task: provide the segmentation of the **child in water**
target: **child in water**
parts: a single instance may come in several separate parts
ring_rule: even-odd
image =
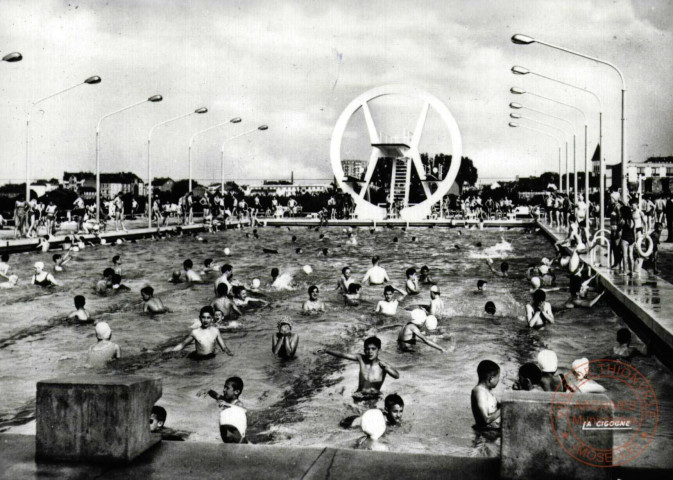
[[[630,359],[636,356],[649,356],[649,351],[647,342],[643,352],[636,348],[631,346],[632,334],[628,328],[620,328],[617,333],[617,346],[613,347],[613,355],[619,358]]]
[[[416,339],[420,340],[429,346],[444,353],[447,351],[421,334],[419,327],[424,324],[427,316],[424,310],[419,308],[412,311],[411,314],[411,322],[409,322],[401,329],[397,339],[398,345],[401,351],[408,352],[415,351]]]
[[[488,429],[499,428],[499,420],[501,412],[499,403],[491,391],[499,383],[500,377],[500,367],[494,362],[490,360],[482,360],[477,367],[478,383],[473,389],[471,393],[471,406],[477,429]]]
[[[143,302],[143,312],[155,314],[166,313],[168,310],[164,305],[160,298],[154,296],[154,289],[150,286],[146,286],[141,289],[141,295]]]
[[[351,278],[351,268],[347,266],[342,268],[342,273],[336,288],[340,293],[347,294],[349,285],[355,280]]]
[[[439,316],[443,313],[444,307],[444,303],[440,297],[441,293],[439,288],[437,285],[433,285],[430,289],[430,304],[428,310],[429,315]]]
[[[376,308],[375,313],[380,313],[384,315],[391,316],[396,315],[399,302],[397,299],[394,299],[395,288],[388,284],[384,289],[384,300],[379,301]]]
[[[122,275],[122,266],[121,268],[122,263],[120,255],[114,255],[112,259],[112,267],[115,273],[119,275]]]
[[[539,352],[537,358],[537,363],[542,373],[540,384],[543,390],[549,392],[556,391],[561,388],[562,380],[560,376],[556,373],[558,368],[558,362],[557,355],[553,351],[544,349]]]
[[[58,254],[54,254],[52,258],[52,259],[54,263],[54,271],[60,272],[63,271],[63,268],[71,259],[69,250],[65,255]]]
[[[299,338],[297,334],[292,332],[292,323],[288,316],[282,316],[277,325],[278,331],[272,338],[272,350],[274,354],[282,358],[289,359],[295,356],[298,345]]]
[[[244,286],[238,285],[232,288],[234,295],[233,301],[236,306],[240,308],[251,308],[253,305],[262,307],[268,305],[268,302],[264,300],[258,298],[248,297],[247,290]]]
[[[110,341],[111,337],[111,330],[109,326],[106,322],[99,322],[95,328],[96,336],[98,340],[96,344],[90,347],[88,351],[87,364],[94,367],[99,367],[104,366],[108,361],[121,358],[120,346]]]
[[[357,399],[378,399],[380,396],[380,390],[385,379],[388,374],[395,379],[399,379],[399,372],[393,367],[386,362],[380,360],[378,356],[381,348],[381,340],[375,336],[365,339],[364,344],[364,354],[351,354],[324,349],[319,350],[318,353],[326,353],[336,357],[358,362],[360,366],[360,370],[358,388],[353,397]]]
[[[518,373],[518,379],[513,386],[513,390],[522,390],[526,391],[537,390],[541,390],[541,385],[542,373],[540,369],[536,364],[530,362],[521,366]]]
[[[81,322],[86,322],[90,320],[90,314],[85,308],[86,301],[84,296],[80,295],[74,296],[74,303],[76,310],[67,316],[68,319],[76,319]]]
[[[417,273],[415,268],[410,268],[406,270],[406,275],[407,279],[405,285],[407,295],[416,295],[420,293],[420,288]]]
[[[385,418],[386,425],[389,427],[398,427],[402,422],[402,417],[404,410],[404,400],[397,394],[390,394],[385,397],[384,404],[384,408],[382,412]],[[361,427],[362,416],[350,416],[341,421],[340,425],[345,428]]]
[[[532,302],[526,305],[526,314],[529,327],[539,329],[543,328],[547,323],[554,324],[554,317],[550,303],[546,301],[546,295],[544,291],[540,290],[536,290],[532,296]]]
[[[236,313],[238,316],[242,316],[244,314],[242,312],[236,305],[228,296],[228,288],[226,283],[220,283],[217,287],[217,298],[213,301],[211,305],[214,310],[222,312],[224,318],[232,318],[232,312]]]
[[[385,433],[386,427],[385,417],[379,409],[370,409],[363,414],[361,418],[361,427],[365,436],[358,440],[357,444],[357,448],[364,450],[377,451],[388,451],[388,447],[379,441],[380,437]]]
[[[216,344],[224,352],[230,356],[234,355],[225,343],[221,336],[218,328],[212,325],[214,314],[212,307],[208,306],[204,306],[201,310],[199,315],[201,326],[195,329],[180,343],[176,346],[165,350],[168,352],[175,352],[180,351],[194,341],[197,349],[188,356],[195,360],[204,360],[214,358]]]
[[[344,302],[346,306],[358,306],[360,303],[360,297],[361,285],[357,283],[350,283],[347,291],[344,295]]]
[[[185,277],[187,282],[194,283],[204,283],[201,277],[198,273],[193,270],[193,263],[191,259],[188,259],[183,262],[183,266],[185,273]]]
[[[308,293],[309,299],[305,301],[302,307],[302,311],[305,313],[312,313],[325,312],[325,306],[323,302],[319,300],[319,288],[315,285],[311,285],[308,289]]]
[[[500,267],[500,271],[499,271],[493,266],[494,262],[491,258],[487,258],[487,263],[491,272],[497,276],[505,278],[509,277],[508,276],[509,266],[508,262],[504,261],[502,262]]]
[[[430,275],[430,271],[429,266],[425,265],[421,267],[420,272],[419,280],[420,284],[425,285],[433,285],[437,283],[432,279]]]

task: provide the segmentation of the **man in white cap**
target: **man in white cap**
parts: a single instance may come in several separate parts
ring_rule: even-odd
[[[438,316],[442,314],[444,309],[444,303],[440,297],[441,293],[439,288],[437,285],[433,285],[430,289],[430,297],[431,299],[429,307],[429,314],[431,315]]]
[[[566,384],[567,390],[574,392],[589,393],[603,393],[607,390],[595,381],[587,378],[589,372],[590,364],[588,358],[581,358],[572,362],[571,369],[571,373],[566,376]]]
[[[110,341],[111,337],[111,329],[106,322],[99,322],[95,328],[97,340],[98,340],[96,344],[89,348],[87,360],[87,364],[94,367],[103,367],[108,361],[121,358],[120,346]]]
[[[558,362],[557,355],[552,350],[543,349],[538,353],[537,362],[542,372],[542,377],[540,383],[541,386],[544,391],[557,391],[562,382],[560,377],[556,372],[558,368]]]

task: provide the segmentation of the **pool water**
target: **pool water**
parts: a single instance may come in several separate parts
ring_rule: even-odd
[[[76,253],[66,271],[55,275],[65,286],[47,290],[25,285],[35,260],[51,264],[51,254],[33,253],[11,255],[10,264],[24,284],[0,293],[4,321],[0,322],[0,431],[34,433],[35,384],[38,380],[73,374],[92,373],[84,364],[87,348],[96,342],[93,326],[69,324],[62,319],[73,310],[73,295],[84,294],[92,317],[109,322],[113,332],[112,340],[121,346],[123,360],[98,372],[102,375],[123,372],[163,378],[163,395],[159,402],[169,412],[166,426],[189,433],[187,441],[220,442],[217,404],[204,393],[211,388],[221,392],[226,377],[239,376],[246,382],[241,398],[248,411],[248,438],[254,443],[305,446],[353,447],[362,432],[339,428],[340,419],[364,411],[352,398],[358,380],[358,364],[314,352],[325,347],[352,353],[362,352],[363,339],[375,334],[384,342],[380,356],[399,370],[401,379],[386,378],[382,394],[397,393],[406,401],[402,427],[390,429],[383,438],[391,450],[469,456],[499,454],[498,443],[475,435],[469,395],[476,382],[476,367],[482,359],[492,359],[502,367],[501,383],[495,388],[496,397],[511,389],[520,365],[534,360],[540,348],[551,348],[558,353],[560,369],[566,371],[576,357],[600,358],[610,354],[617,330],[625,325],[603,299],[594,309],[569,311],[558,315],[556,324],[538,332],[526,328],[524,304],[530,299],[524,270],[544,256],[553,257],[553,246],[541,235],[517,229],[504,230],[428,229],[356,229],[358,246],[348,245],[346,233],[336,226],[320,230],[328,237],[320,241],[319,232],[306,227],[260,228],[258,240],[246,229],[203,235],[207,243],[190,236],[92,248]],[[347,308],[335,290],[342,266],[349,265],[357,282],[371,265],[371,256],[378,254],[394,285],[403,287],[407,267],[429,265],[433,279],[438,282],[447,311],[439,320],[441,334],[429,337],[444,347],[456,349],[444,354],[421,344],[414,353],[400,353],[395,342],[400,328],[410,319],[402,307],[395,318],[380,319],[371,313],[384,294],[381,286],[363,288],[361,305]],[[272,306],[244,314],[237,328],[226,329],[222,337],[235,354],[232,358],[220,352],[213,361],[195,362],[186,358],[193,345],[178,353],[161,353],[186,336],[201,307],[213,301],[213,273],[208,284],[189,287],[168,283],[171,271],[181,269],[183,259],[191,258],[198,267],[208,257],[234,265],[234,279],[248,283],[255,277],[262,279],[263,294]],[[633,361],[654,387],[660,402],[660,424],[655,441],[637,462],[646,465],[670,463],[666,445],[673,435],[669,419],[673,409],[673,376],[653,357]],[[289,315],[300,338],[297,359],[281,361],[271,353],[271,339],[280,315]],[[132,291],[112,297],[98,297],[92,288],[115,253],[123,257],[124,282]],[[139,289],[149,283],[172,312],[154,317],[142,315]],[[328,310],[322,315],[305,316],[300,313],[308,285],[316,283]],[[299,287],[294,291],[269,291],[271,267],[291,273]],[[488,256],[510,262],[511,278],[504,279],[492,276],[484,259]],[[427,286],[420,295],[403,299],[401,306],[430,302]],[[552,306],[563,304],[568,290],[547,294]],[[496,316],[486,316],[482,308],[489,299],[497,305]],[[485,292],[475,291],[478,278],[489,282]],[[277,249],[279,254],[263,254],[262,247]],[[310,276],[302,271],[303,264],[313,267]],[[327,257],[317,255],[325,247],[330,249]],[[223,248],[231,249],[231,256],[224,257]],[[560,275],[560,284],[567,287],[567,279]]]

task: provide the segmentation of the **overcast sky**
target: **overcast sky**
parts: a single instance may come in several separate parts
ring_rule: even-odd
[[[463,154],[473,159],[482,177],[493,178],[535,174],[558,168],[556,140],[524,130],[508,128],[509,102],[514,101],[570,119],[581,133],[583,122],[573,111],[528,95],[513,97],[508,90],[513,85],[579,106],[589,114],[589,149],[597,143],[598,107],[593,97],[536,77],[511,75],[513,64],[595,91],[603,100],[605,153],[609,164],[619,160],[620,80],[612,69],[540,45],[518,46],[509,41],[514,32],[525,34],[612,62],[623,71],[627,86],[627,150],[630,161],[673,154],[673,41],[673,1],[398,1],[309,1],[301,2],[200,0],[71,1],[5,0],[0,1],[0,55],[19,50],[25,57],[20,63],[0,63],[0,182],[19,181],[25,176],[26,115],[33,101],[78,83],[93,74],[102,76],[100,85],[84,85],[38,105],[32,116],[32,178],[61,177],[63,170],[95,170],[95,127],[101,116],[155,94],[163,94],[163,103],[145,104],[105,120],[100,131],[102,171],[130,170],[147,178],[147,136],[152,125],[206,105],[210,111],[157,128],[152,135],[153,175],[186,179],[189,137],[196,132],[239,115],[244,122],[198,136],[193,149],[195,179],[218,179],[220,174],[220,149],[223,139],[265,123],[269,128],[225,145],[227,178],[283,178],[292,170],[297,178],[329,178],[332,174],[328,147],[337,118],[352,99],[371,88],[392,83],[410,84],[426,90],[446,104],[462,130]],[[435,133],[424,138],[428,149],[440,150],[448,134],[437,125],[427,127]],[[366,137],[366,132],[354,117],[349,135]],[[368,158],[368,148],[346,150],[347,157]],[[395,108],[382,106],[376,118],[394,118]],[[524,112],[528,116],[569,129],[563,123]],[[583,159],[583,138],[578,137],[578,161]],[[413,128],[416,113],[404,125]]]

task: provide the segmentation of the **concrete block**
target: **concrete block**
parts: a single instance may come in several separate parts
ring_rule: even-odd
[[[42,460],[123,462],[131,461],[160,440],[160,436],[149,432],[150,415],[152,407],[162,394],[162,379],[152,379],[134,376],[100,376],[88,375],[68,377],[42,381],[37,383],[36,420],[36,458]]]
[[[554,397],[554,392],[518,391],[506,392],[501,404],[502,419],[501,467],[500,474],[503,479],[537,478],[554,479],[610,479],[611,468],[593,466],[574,457],[583,458],[581,453],[574,453],[573,446],[590,445],[593,451],[611,451],[613,447],[613,430],[582,430],[582,425],[569,425],[572,421],[572,415],[569,421],[561,415],[555,415],[556,434],[552,427],[552,412],[556,411],[552,404]],[[612,407],[604,408],[610,401],[606,395],[586,394],[574,394],[572,404],[579,402],[588,407],[581,410],[584,418],[612,416]],[[570,433],[564,442],[566,449],[562,447],[558,437],[563,437],[564,433]],[[554,404],[559,405],[559,394]]]

